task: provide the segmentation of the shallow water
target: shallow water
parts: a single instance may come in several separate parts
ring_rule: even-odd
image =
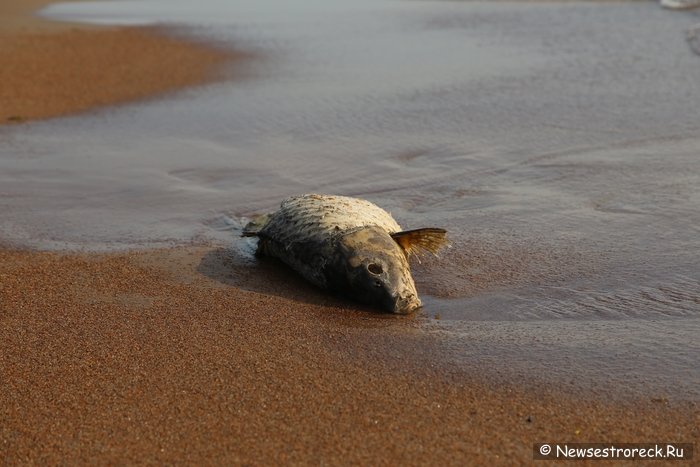
[[[224,1],[146,0],[55,5],[43,12],[51,17],[92,22],[179,25],[178,32],[256,52],[257,57],[232,69],[237,80],[150,101],[42,123],[0,129],[0,230],[5,241],[41,248],[113,249],[204,242],[232,242],[245,216],[274,209],[282,198],[307,191],[363,196],[386,208],[407,228],[432,225],[448,228],[454,248],[417,266],[415,275],[429,318],[438,315],[451,344],[447,357],[463,363],[508,361],[507,367],[564,380],[615,381],[632,391],[667,391],[687,398],[700,396],[700,365],[697,360],[700,325],[700,60],[686,41],[685,32],[700,21],[699,14],[666,12],[652,2],[611,3],[374,1]]]

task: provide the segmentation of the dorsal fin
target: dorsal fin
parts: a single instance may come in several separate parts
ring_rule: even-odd
[[[390,235],[404,250],[408,256],[415,255],[422,251],[426,251],[436,255],[441,248],[448,245],[447,232],[445,229],[437,228],[423,228],[398,232]]]

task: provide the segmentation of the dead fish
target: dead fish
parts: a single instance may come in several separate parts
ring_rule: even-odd
[[[446,230],[438,228],[426,228],[404,231],[388,212],[365,200],[342,196],[307,194],[288,198],[282,202],[279,211],[263,216],[245,226],[242,236],[258,237],[257,254],[278,258],[316,286],[340,293],[356,300],[396,313],[408,313],[421,306],[409,265],[408,258],[422,251],[435,253],[447,243]]]

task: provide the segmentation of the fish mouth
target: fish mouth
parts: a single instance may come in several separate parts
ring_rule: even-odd
[[[395,297],[392,309],[393,314],[408,314],[416,310],[422,306],[420,299],[415,295],[411,294],[404,297]]]

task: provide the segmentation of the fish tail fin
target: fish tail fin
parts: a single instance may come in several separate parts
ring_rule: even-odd
[[[260,231],[268,222],[272,214],[262,214],[264,215],[259,215],[253,218],[246,224],[241,233],[241,237],[257,237]]]
[[[434,255],[442,248],[449,245],[449,241],[447,238],[447,230],[439,228],[423,228],[398,232],[390,235],[404,250],[407,256],[418,255],[422,252],[428,252]]]

